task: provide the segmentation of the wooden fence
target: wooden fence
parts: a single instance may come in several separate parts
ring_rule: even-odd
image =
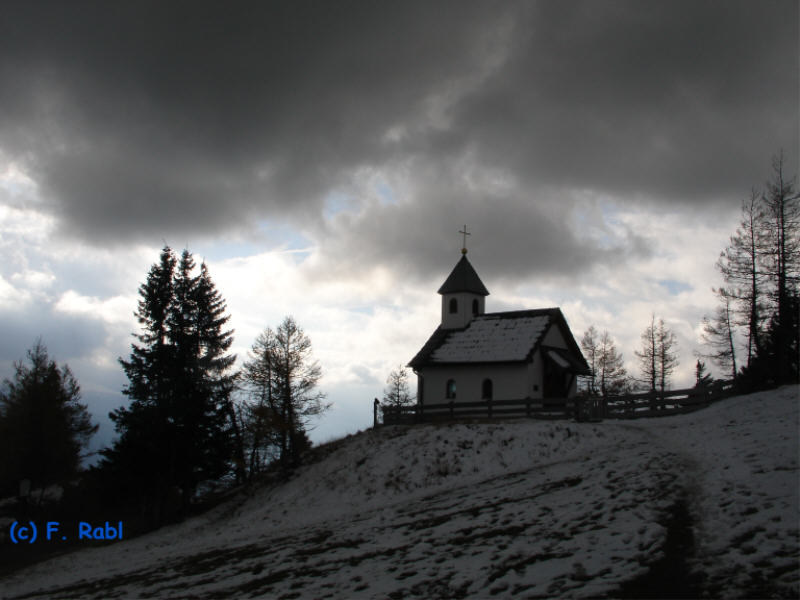
[[[708,386],[686,389],[603,397],[578,397],[570,398],[499,400],[468,402],[455,402],[402,406],[385,406],[374,400],[374,423],[387,425],[470,419],[527,417],[541,419],[575,419],[581,421],[595,421],[603,419],[628,419],[674,415],[697,410],[733,394],[733,382],[714,382]],[[379,408],[382,416],[381,423],[378,416]]]

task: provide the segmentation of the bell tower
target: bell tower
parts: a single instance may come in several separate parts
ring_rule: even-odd
[[[441,329],[458,329],[466,327],[473,318],[485,313],[485,298],[489,293],[467,258],[466,237],[468,233],[465,225],[463,230],[458,232],[464,236],[461,258],[438,291],[442,298],[442,308]]]

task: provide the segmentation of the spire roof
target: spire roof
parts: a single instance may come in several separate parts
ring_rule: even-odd
[[[439,289],[437,293],[442,294],[462,292],[468,292],[485,296],[490,294],[476,272],[468,260],[465,253],[461,258],[445,281]]]

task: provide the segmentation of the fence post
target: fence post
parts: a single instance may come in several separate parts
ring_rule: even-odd
[[[488,418],[492,418],[492,399],[488,399],[487,401],[488,411]]]
[[[379,401],[376,397],[374,400],[373,411],[373,428],[376,428],[378,425],[378,413]]]
[[[449,408],[450,418],[452,419],[454,416],[454,402],[452,399],[449,403]]]

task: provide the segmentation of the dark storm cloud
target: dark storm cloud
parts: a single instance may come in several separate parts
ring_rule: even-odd
[[[740,192],[761,179],[770,154],[785,146],[796,158],[798,114],[797,3],[779,3],[661,2],[540,3],[526,33],[519,33],[509,64],[459,109],[456,129],[465,129],[479,141],[481,156],[487,163],[500,162],[535,181],[598,189],[608,192],[661,195],[671,199],[693,200]]]
[[[453,203],[436,198],[489,197],[493,210],[473,212],[491,231],[519,228],[520,245],[497,255],[511,274],[531,262],[525,251],[549,242],[559,249],[557,264],[571,269],[603,254],[569,229],[570,194],[539,194],[543,188],[588,189],[623,197],[699,201],[741,194],[765,178],[770,154],[783,147],[797,163],[797,2],[600,2],[555,3],[307,2],[265,3],[4,3],[0,32],[0,150],[26,166],[67,230],[97,244],[186,232],[221,233],[258,219],[277,218],[299,223],[326,243],[322,204],[327,193],[347,187],[360,168],[387,169],[404,161],[437,171],[470,154],[478,164],[507,171],[515,184],[494,196],[453,176],[439,181],[452,186],[448,193],[421,187],[392,210],[424,240],[434,239],[463,220]],[[390,211],[376,204],[359,218],[333,228],[351,253],[380,256],[385,247],[378,218]],[[409,260],[434,241],[404,251]]]
[[[283,3],[224,6],[217,3],[135,3],[125,4],[10,4],[0,30],[4,144],[31,168],[72,228],[86,234],[131,237],[150,226],[181,225],[190,232],[228,226],[248,215],[298,210],[297,204],[318,204],[324,192],[341,178],[340,173],[367,160],[380,159],[380,136],[393,119],[403,119],[418,97],[449,70],[471,60],[470,46],[486,16],[464,6],[458,13],[468,26],[453,27],[445,37],[438,28],[444,7],[374,6],[370,3]]]

